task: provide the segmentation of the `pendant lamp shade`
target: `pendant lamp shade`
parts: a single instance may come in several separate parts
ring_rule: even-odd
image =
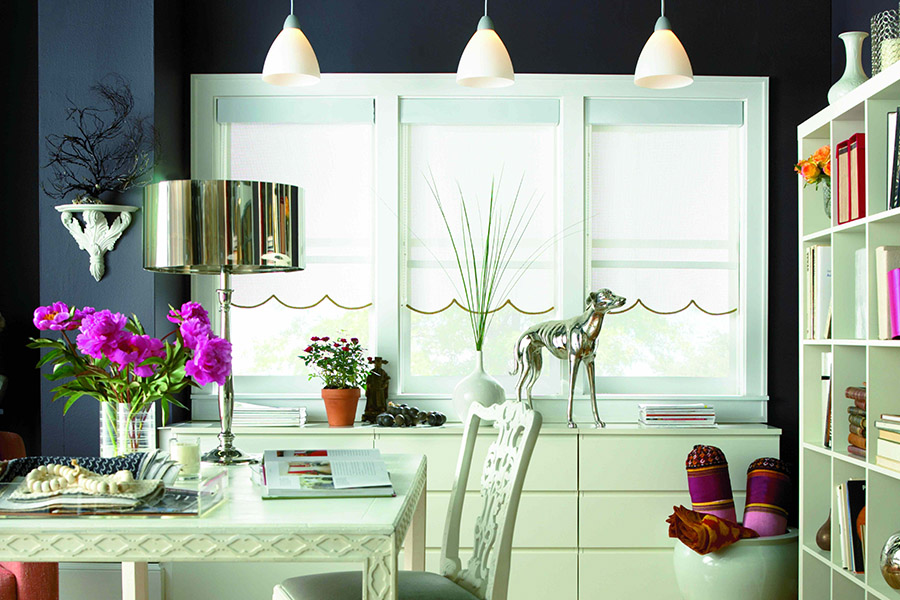
[[[263,81],[274,85],[285,86],[300,86],[311,85],[319,82],[321,76],[318,62],[314,50],[306,37],[299,27],[299,19],[291,13],[285,21],[283,29],[278,35],[270,47],[263,66],[262,77]]]
[[[693,73],[690,61],[684,48],[677,36],[672,31],[670,22],[665,16],[661,16],[657,21],[654,32],[644,46],[637,63],[635,71],[634,82],[637,86],[656,89],[667,89],[683,87],[689,85],[693,82]]]
[[[515,76],[509,53],[494,28],[493,23],[486,14],[480,20],[476,31],[465,48],[459,62],[457,74],[457,83],[466,87],[485,88],[505,87],[514,84]]]

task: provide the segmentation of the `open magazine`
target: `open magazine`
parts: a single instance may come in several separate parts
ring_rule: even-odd
[[[269,450],[264,453],[262,466],[256,473],[256,482],[264,488],[263,498],[365,497],[387,497],[395,495],[385,464],[378,449],[343,449],[337,450]]]

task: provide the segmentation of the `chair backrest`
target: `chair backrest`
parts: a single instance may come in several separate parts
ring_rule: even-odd
[[[483,600],[506,600],[508,587],[511,545],[519,500],[526,472],[542,422],[541,414],[514,400],[509,400],[501,404],[488,407],[472,404],[466,423],[445,525],[441,562],[441,574],[455,582]],[[472,556],[463,568],[459,556],[460,521],[478,428],[482,420],[493,421],[496,428],[483,430],[497,433],[497,438],[490,446],[483,468],[481,479],[482,508],[475,524],[475,533]]]

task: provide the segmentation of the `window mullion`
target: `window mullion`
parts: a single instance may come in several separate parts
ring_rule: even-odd
[[[370,351],[383,357],[400,369],[400,337],[398,324],[400,312],[399,292],[400,250],[399,222],[400,208],[400,192],[399,188],[400,156],[399,96],[395,94],[378,94],[375,99],[375,185],[373,285],[373,295],[375,315],[375,328]],[[398,377],[390,379],[390,394],[398,393]]]

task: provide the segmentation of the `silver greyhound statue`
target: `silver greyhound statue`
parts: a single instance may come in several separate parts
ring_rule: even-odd
[[[605,427],[605,423],[600,419],[597,408],[594,376],[595,346],[606,313],[624,305],[626,298],[615,295],[609,289],[601,289],[595,293],[591,292],[586,299],[584,313],[571,319],[547,321],[537,324],[526,330],[519,338],[516,344],[516,366],[511,375],[519,374],[517,385],[517,399],[522,402],[522,390],[525,386],[528,406],[532,408],[532,388],[540,376],[542,365],[542,349],[546,348],[554,357],[569,361],[569,390],[567,410],[568,428],[577,428],[573,420],[573,399],[579,364],[584,363],[590,387],[594,427]]]

